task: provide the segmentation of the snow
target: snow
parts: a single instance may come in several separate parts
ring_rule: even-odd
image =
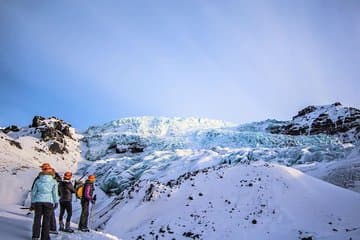
[[[12,240],[16,240],[31,239],[31,234],[32,228],[33,216],[32,214],[28,215],[27,214],[26,210],[22,210],[19,205],[1,205],[0,210],[0,225],[1,239]],[[56,240],[84,240],[88,239],[101,240],[121,240],[113,235],[94,231],[87,233],[77,231],[73,234],[67,233],[62,233],[61,231],[59,235],[51,235],[51,239]]]
[[[134,192],[124,194],[125,198],[112,210],[112,216],[104,227],[107,232],[129,239],[141,236],[145,239],[152,239],[157,235],[163,239],[184,239],[184,233],[200,234],[200,239],[297,239],[301,237],[312,236],[316,239],[360,239],[360,217],[358,213],[360,209],[360,194],[340,188],[309,176],[295,169],[277,165],[270,165],[263,162],[258,162],[249,165],[245,164],[200,172],[185,180],[181,179],[180,184],[170,188],[166,182],[141,182]],[[154,184],[151,201],[145,201],[150,184]],[[255,218],[256,224],[251,223]]]
[[[77,172],[78,165],[83,160],[80,154],[79,135],[73,133],[74,139],[66,137],[67,147],[70,153],[60,154],[53,154],[49,152],[47,143],[40,140],[38,133],[34,132],[34,128],[23,128],[18,132],[13,132],[7,135],[0,131],[0,197],[0,225],[1,239],[8,239],[14,240],[31,238],[33,215],[27,215],[27,211],[19,208],[30,205],[29,192],[33,181],[38,174],[40,169],[39,166],[46,161],[52,165],[60,175],[67,171]],[[121,239],[109,234],[93,231],[88,233],[77,232],[71,235],[61,232],[59,236],[52,236],[52,239],[59,240],[74,239],[78,240],[85,239],[109,239],[116,240]],[[74,215],[72,219],[74,222],[78,222],[80,211],[80,202],[74,199]],[[20,143],[21,149],[12,144],[8,141],[16,141]],[[102,192],[98,193],[101,199],[106,198]],[[80,178],[76,174],[74,178]],[[74,129],[70,129],[74,132]]]

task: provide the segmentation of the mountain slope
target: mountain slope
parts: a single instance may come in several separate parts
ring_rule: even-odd
[[[297,239],[311,236],[315,239],[360,239],[360,217],[358,213],[360,209],[360,195],[329,184],[308,176],[291,168],[259,162],[252,164],[242,164],[231,167],[224,166],[215,168],[210,168],[183,175],[173,181],[164,182],[142,181],[136,184],[132,190],[126,192],[113,202],[111,208],[98,213],[99,219],[108,218],[105,224],[100,227],[113,234],[122,236],[126,239],[273,239]]]
[[[40,117],[35,117],[31,126],[21,128],[13,127],[0,130],[0,184],[0,227],[1,239],[21,240],[31,238],[33,215],[19,208],[30,206],[29,197],[29,193],[33,180],[38,175],[41,163],[48,162],[61,174],[70,170],[76,173],[78,166],[83,160],[80,154],[80,145],[79,141],[80,135],[76,134],[74,129],[68,124],[56,118],[51,117],[47,119]],[[73,235],[63,233],[51,238],[56,240],[77,239],[108,239],[117,240],[117,237],[99,232],[92,231],[89,233],[82,233],[78,232]],[[73,222],[78,221],[79,211],[80,206],[79,201],[74,201],[73,210]],[[99,196],[104,196],[100,192]]]

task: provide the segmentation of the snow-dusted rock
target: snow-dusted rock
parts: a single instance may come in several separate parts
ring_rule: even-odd
[[[284,124],[271,126],[267,129],[272,133],[277,133],[293,135],[313,135],[318,134],[339,135],[344,142],[356,142],[360,140],[360,110],[355,108],[343,106],[338,102],[331,105],[317,106],[309,106],[298,112],[298,114],[290,121]]]

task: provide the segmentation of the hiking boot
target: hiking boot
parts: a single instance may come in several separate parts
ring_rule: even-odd
[[[52,234],[56,235],[60,233],[59,232],[55,230],[50,230],[49,233]]]
[[[66,222],[65,230],[63,231],[67,232],[72,233],[75,231],[70,227],[70,222]]]
[[[80,231],[85,232],[89,232],[90,231],[89,228],[79,228]]]
[[[59,231],[64,231],[65,230],[64,226],[64,222],[63,221],[59,221]]]

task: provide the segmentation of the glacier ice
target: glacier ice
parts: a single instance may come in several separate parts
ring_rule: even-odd
[[[278,134],[272,134],[266,131],[267,126],[281,124],[281,121],[271,120],[238,126],[234,124],[221,121],[198,118],[168,118],[140,117],[138,118],[128,118],[110,122],[102,126],[89,128],[82,136],[87,149],[85,155],[86,159],[95,163],[89,165],[88,171],[95,172],[101,180],[101,188],[108,193],[119,193],[138,180],[148,179],[152,180],[167,181],[173,179],[186,172],[221,164],[234,164],[260,160],[276,162],[290,166],[296,164],[325,161],[331,161],[345,158],[354,146],[350,144],[345,145],[335,136],[322,135],[300,136],[293,136]],[[136,154],[122,149],[134,144],[140,146],[144,149]],[[121,147],[121,151],[113,150]]]

